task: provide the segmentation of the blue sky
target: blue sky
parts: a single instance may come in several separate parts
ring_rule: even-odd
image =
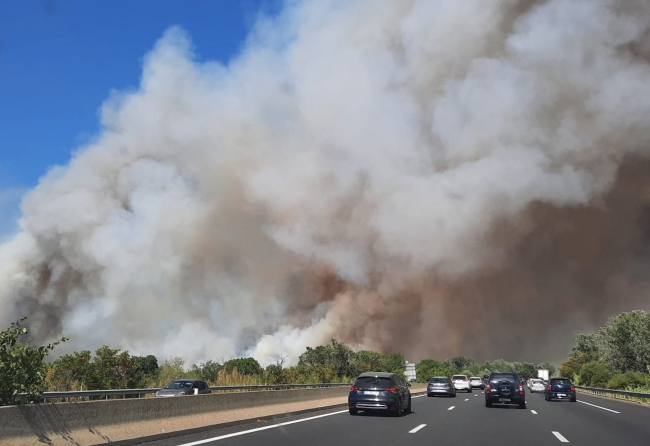
[[[72,152],[98,132],[98,109],[112,89],[131,89],[138,85],[143,57],[170,25],[182,25],[192,36],[199,60],[217,60],[226,62],[240,50],[247,33],[260,12],[272,14],[280,7],[280,0],[108,0],[98,1],[76,0],[0,0],[0,235],[7,232],[18,214],[18,204],[21,193],[37,184],[39,178],[53,165],[67,163]]]

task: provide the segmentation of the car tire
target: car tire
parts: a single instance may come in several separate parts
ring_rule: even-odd
[[[570,398],[570,402],[577,402],[577,398],[578,397],[574,396]]]
[[[396,417],[401,417],[402,413],[402,406],[401,408],[402,403],[401,399],[398,399],[397,405],[397,409],[392,415]]]
[[[427,396],[428,397],[433,397],[433,394],[428,393]]]
[[[550,401],[550,399],[546,393],[545,396],[545,401]]]
[[[492,402],[488,399],[486,398],[485,402],[485,406],[488,408],[491,408],[492,406]]]
[[[353,416],[358,414],[358,409],[354,408],[350,408],[349,410],[349,414]]]
[[[456,396],[456,392],[455,392],[450,396],[453,398],[457,397]]]
[[[467,391],[467,393],[472,393],[472,389],[470,388],[468,388]]]
[[[526,404],[525,400],[524,400],[520,402],[518,406],[520,410],[521,409],[526,409]]]
[[[409,395],[408,405],[405,412],[410,414],[411,412],[412,414],[412,405],[411,396]]]

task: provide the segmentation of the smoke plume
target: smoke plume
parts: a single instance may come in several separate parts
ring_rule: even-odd
[[[93,348],[105,344],[161,357],[182,356],[191,361],[251,354],[264,363],[281,350],[294,361],[305,348],[337,338],[360,348],[403,351],[410,360],[464,355],[524,360],[561,359],[566,353],[576,333],[601,325],[611,312],[650,307],[647,276],[650,254],[650,7],[646,0],[309,0],[288,2],[278,16],[262,18],[252,30],[240,55],[228,64],[197,60],[188,34],[177,26],[169,29],[146,57],[138,90],[112,94],[101,108],[102,131],[93,143],[79,149],[67,166],[54,168],[23,199],[19,234],[0,246],[0,323],[27,315],[39,340],[65,334],[73,340],[65,348]]]

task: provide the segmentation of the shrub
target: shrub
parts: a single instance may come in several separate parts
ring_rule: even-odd
[[[580,373],[580,383],[585,386],[602,388],[606,387],[613,374],[609,368],[603,363],[595,361],[591,361],[582,366]]]
[[[629,371],[624,373],[615,375],[608,381],[607,386],[608,388],[613,389],[626,390],[634,388],[642,387],[648,384],[648,376],[641,373],[632,371]]]

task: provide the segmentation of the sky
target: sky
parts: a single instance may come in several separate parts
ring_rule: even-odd
[[[135,89],[139,82],[143,57],[169,26],[180,25],[189,32],[195,45],[198,60],[215,60],[225,63],[241,50],[247,33],[260,13],[271,14],[280,7],[278,0],[225,0],[211,1],[189,0],[122,0],[100,1],[65,0],[32,0],[24,1],[0,0],[0,238],[14,231],[19,212],[20,198],[25,191],[33,187],[51,166],[66,164],[75,150],[93,138],[99,131],[98,109],[111,91]]]

